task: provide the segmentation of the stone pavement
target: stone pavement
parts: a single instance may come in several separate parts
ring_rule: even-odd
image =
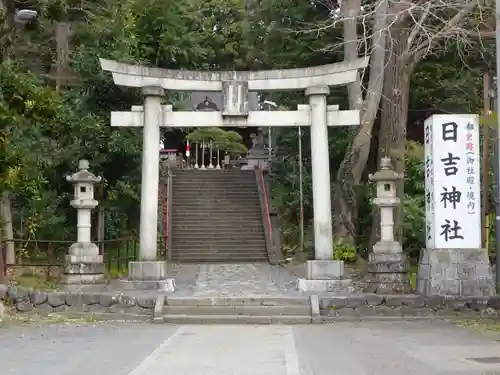
[[[237,326],[231,325],[185,326],[114,323],[0,329],[0,362],[2,375],[87,375],[91,373],[111,375],[339,375],[472,375],[500,373],[500,363],[480,363],[471,358],[500,357],[500,344],[469,330],[443,322],[426,320],[409,322],[368,322],[297,326]]]
[[[283,267],[271,265],[267,263],[239,263],[225,264],[221,263],[209,264],[181,264],[169,263],[167,272],[169,278],[175,278],[176,292],[159,292],[155,290],[144,290],[130,291],[129,294],[135,294],[145,297],[149,295],[154,296],[160,294],[173,295],[181,297],[190,296],[198,297],[225,296],[251,296],[282,295],[295,296],[302,295],[296,288],[297,277],[291,274]],[[102,291],[120,291],[121,286],[112,283],[105,286],[71,286],[71,289],[79,289],[97,292]]]

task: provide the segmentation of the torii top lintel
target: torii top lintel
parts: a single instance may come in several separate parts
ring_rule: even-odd
[[[161,87],[166,90],[183,91],[224,91],[224,82],[239,82],[244,83],[248,91],[277,91],[300,90],[316,86],[340,86],[356,81],[358,70],[363,69],[367,66],[369,58],[363,57],[355,60],[305,68],[274,70],[250,71],[198,71],[163,69],[122,63],[110,60],[100,59],[102,70],[112,72],[114,83],[120,86],[135,87]]]

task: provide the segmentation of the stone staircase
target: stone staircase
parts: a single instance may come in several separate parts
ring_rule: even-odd
[[[317,323],[317,319],[314,319],[314,310],[308,297],[218,297],[214,298],[204,297],[165,297],[160,315],[153,320],[157,323],[184,324],[302,324]]]
[[[249,262],[268,261],[267,251],[256,179],[254,171],[242,171],[238,169],[224,170],[197,170],[174,170],[172,188],[172,226],[170,234],[172,241],[172,260],[183,262]]]

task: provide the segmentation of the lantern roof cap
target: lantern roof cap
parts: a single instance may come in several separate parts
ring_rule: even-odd
[[[391,158],[387,157],[382,157],[380,163],[380,169],[374,174],[369,174],[369,179],[376,182],[379,181],[396,181],[402,179],[401,175],[393,170],[391,162]]]
[[[80,159],[78,165],[79,171],[78,171],[72,175],[66,176],[66,180],[71,183],[97,183],[101,182],[102,178],[96,176],[92,173],[88,171],[89,167],[89,162],[84,159]]]

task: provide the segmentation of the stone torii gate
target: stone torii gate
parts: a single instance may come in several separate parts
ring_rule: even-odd
[[[339,265],[332,261],[332,238],[331,193],[327,126],[360,125],[359,110],[338,111],[338,106],[327,106],[327,98],[331,86],[345,85],[356,81],[359,70],[367,66],[368,58],[362,58],[353,61],[300,69],[271,70],[271,71],[188,71],[188,70],[170,70],[121,63],[100,58],[102,70],[111,72],[115,85],[140,88],[144,97],[144,106],[133,106],[130,112],[111,112],[111,127],[143,127],[143,156],[142,157],[141,212],[140,214],[140,261],[133,268],[138,267],[144,271],[129,271],[137,275],[145,272],[140,264],[147,265],[149,275],[144,275],[143,279],[151,279],[155,275],[164,275],[165,262],[157,262],[158,185],[159,185],[159,153],[160,127],[269,127],[269,126],[297,127],[311,127],[312,180],[313,180],[314,238],[315,238],[315,261],[308,266],[308,280],[327,279],[329,276],[339,276]],[[214,112],[174,111],[171,105],[162,105],[165,90],[223,92],[223,110]],[[299,105],[297,111],[248,111],[248,92],[304,90],[309,99],[309,105]]]

